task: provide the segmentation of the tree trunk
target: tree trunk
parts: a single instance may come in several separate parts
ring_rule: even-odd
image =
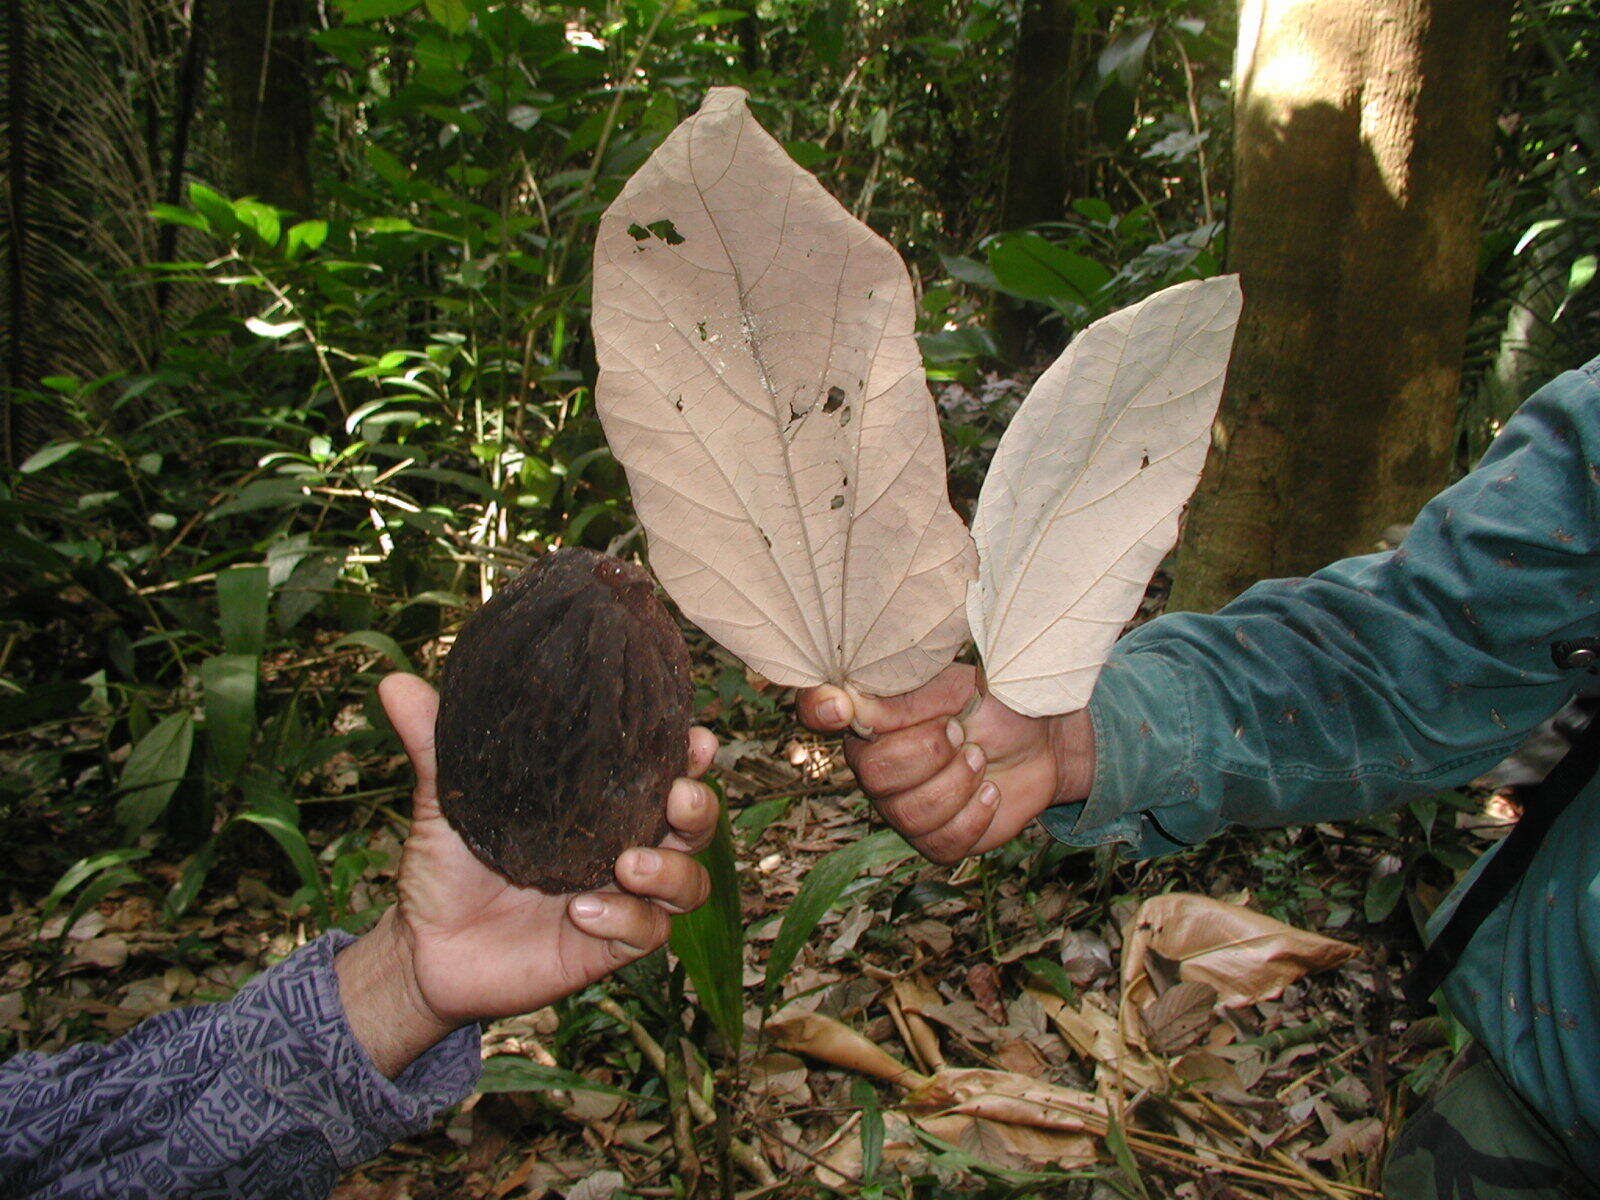
[[[1087,114],[1074,104],[1074,93],[1091,31],[1081,29],[1078,0],[1022,0],[1006,127],[1006,152],[999,221],[1003,230],[1063,219],[1069,195],[1077,191],[1087,131]],[[1023,358],[1037,319],[1022,305],[1003,296],[996,298],[994,315],[997,333],[1010,358]]]
[[[312,197],[309,159],[313,127],[313,101],[308,34],[310,0],[228,0],[213,6],[210,31],[226,126],[230,190],[236,195],[249,195],[301,214],[310,210]]]
[[[1456,421],[1457,390],[1478,253],[1482,198],[1508,31],[1509,0],[1243,0],[1236,67],[1235,168],[1229,231],[1229,267],[1240,273],[1246,301],[1213,446],[1184,531],[1170,608],[1210,610],[1261,578],[1305,574],[1341,556],[1371,550],[1386,526],[1407,520],[1446,482]]]

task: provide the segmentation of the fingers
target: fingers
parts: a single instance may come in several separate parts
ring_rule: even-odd
[[[918,787],[874,801],[876,810],[888,823],[903,834],[917,850],[932,861],[949,865],[973,853],[988,831],[998,810],[999,792],[995,783],[984,781],[985,759],[979,746],[968,744],[938,773]]]
[[[692,726],[690,732],[689,763],[687,773],[690,779],[698,779],[703,775],[713,761],[718,745],[715,735],[709,730],[700,726]]]
[[[797,696],[797,708],[802,721],[815,730],[826,732],[841,730],[853,724],[880,735],[940,717],[954,716],[963,710],[976,690],[976,669],[968,665],[954,664],[922,687],[899,696],[880,698],[855,694],[831,685],[823,685],[801,691]]]
[[[380,701],[410,760],[416,775],[414,798],[418,804],[433,806],[437,799],[437,777],[434,734],[439,702],[437,692],[429,683],[414,674],[394,673],[383,678],[378,687]]]
[[[684,852],[637,847],[626,851],[619,857],[615,872],[618,885],[629,893],[653,901],[667,912],[678,913],[690,911],[703,903],[709,894],[710,878],[705,868]]]
[[[619,858],[616,868],[617,883],[624,891],[591,892],[574,896],[568,903],[568,918],[584,933],[609,943],[618,962],[638,957],[664,943],[671,932],[671,914],[685,912],[701,905],[709,894],[710,880],[707,871],[686,854],[665,850],[632,847]]]
[[[569,920],[582,932],[607,943],[613,959],[617,965],[639,957],[663,945],[671,934],[671,918],[665,910],[649,900],[616,892],[582,893],[568,901]]]
[[[695,853],[710,843],[715,834],[720,808],[716,794],[708,785],[688,779],[677,779],[672,786],[667,800],[668,835],[660,842],[663,849]]]
[[[801,690],[796,695],[797,712],[803,724],[817,732],[834,732],[848,727],[854,718],[854,707],[850,694],[838,687],[826,684]]]
[[[866,794],[874,798],[890,796],[922,785],[947,766],[963,742],[961,727],[949,716],[896,731],[869,742],[847,738],[845,745],[846,758]]]

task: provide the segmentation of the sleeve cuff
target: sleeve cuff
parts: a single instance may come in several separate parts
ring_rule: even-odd
[[[1098,679],[1088,707],[1095,738],[1095,777],[1087,800],[1053,806],[1041,814],[1038,821],[1051,836],[1074,846],[1091,847],[1115,843],[1126,845],[1132,857],[1149,857],[1185,848],[1189,843],[1173,840],[1149,815],[1150,809],[1195,798],[1199,789],[1193,773],[1193,724],[1186,691],[1176,668],[1158,653],[1113,653]]]
[[[428,1128],[441,1111],[463,1100],[475,1090],[481,1071],[481,1029],[474,1025],[457,1030],[421,1056],[392,1082],[379,1072],[349,1026],[341,1004],[333,956],[356,938],[336,929],[310,943],[245,986],[228,1006],[227,1026],[242,1066],[266,1091],[326,1138],[342,1170],[371,1158],[392,1142]]]

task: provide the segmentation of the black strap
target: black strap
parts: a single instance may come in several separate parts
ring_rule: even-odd
[[[1600,769],[1600,715],[1573,736],[1570,749],[1542,781],[1522,793],[1523,815],[1462,898],[1438,936],[1430,943],[1418,964],[1401,985],[1408,1000],[1424,1004],[1454,968],[1460,956],[1486,917],[1500,904],[1523,875],[1555,821]]]

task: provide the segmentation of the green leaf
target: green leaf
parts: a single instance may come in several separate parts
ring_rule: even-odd
[[[348,646],[361,646],[375,651],[387,657],[396,669],[415,674],[415,669],[410,659],[394,639],[385,634],[370,629],[351,633],[341,638],[332,645],[331,649],[339,649]]]
[[[1405,870],[1390,870],[1381,872],[1375,869],[1369,876],[1364,902],[1364,916],[1370,924],[1378,924],[1386,920],[1396,907],[1403,894],[1406,875]]]
[[[210,226],[203,216],[196,212],[165,203],[158,203],[151,208],[150,215],[153,219],[166,223],[179,225],[209,232]]]
[[[984,288],[998,290],[1000,286],[992,269],[986,264],[965,256],[949,255],[941,255],[941,261],[947,274],[953,279]]]
[[[23,462],[17,470],[22,474],[31,474],[42,470],[67,457],[82,447],[83,443],[77,440],[69,440],[50,443],[36,451]]]
[[[49,918],[63,899],[87,880],[111,868],[147,857],[151,851],[134,847],[123,847],[118,849],[86,857],[73,864],[59,879],[41,906],[41,918]]]
[[[1150,1195],[1117,1115],[1114,1111],[1108,1113],[1108,1126],[1106,1142],[1117,1164],[1128,1181],[1136,1190],[1141,1200],[1150,1200]]]
[[[219,572],[217,579],[219,622],[224,648],[231,655],[258,655],[265,649],[267,620],[270,594],[268,568],[264,565],[245,565],[231,567]]]
[[[134,745],[124,765],[118,787],[123,793],[116,806],[115,815],[128,836],[136,835],[148,827],[166,808],[187,770],[193,745],[194,723],[191,713],[181,712],[167,716]]]
[[[866,1080],[859,1079],[854,1081],[852,1088],[852,1101],[861,1114],[860,1135],[862,1149],[861,1174],[863,1181],[870,1183],[876,1176],[881,1165],[885,1126],[882,1108],[876,1089]]]
[[[220,848],[221,836],[213,835],[187,862],[178,880],[166,897],[165,906],[169,919],[181,916],[192,903],[217,859]]]
[[[425,0],[425,6],[428,13],[433,19],[452,33],[459,33],[465,30],[469,22],[470,12],[463,0]]]
[[[829,854],[814,865],[785,915],[769,955],[764,994],[768,1006],[779,995],[784,977],[822,919],[841,897],[846,887],[859,876],[872,868],[893,865],[916,853],[895,831],[884,829]]]
[[[253,746],[256,721],[256,695],[259,659],[254,655],[222,654],[206,659],[198,671],[203,690],[206,731],[214,777],[223,783],[238,779],[248,760]]]
[[[276,622],[281,633],[287,634],[307,615],[322,603],[337,583],[344,568],[343,555],[319,555],[307,556],[296,566],[290,576],[277,591]]]
[[[295,258],[303,251],[314,251],[320,248],[326,240],[329,230],[328,221],[318,219],[298,222],[290,227],[285,248],[286,255],[291,258]]]
[[[1050,242],[1036,233],[1018,233],[995,239],[988,246],[989,262],[1000,288],[1019,297],[1035,300],[1081,302],[1088,299],[1111,278],[1111,273],[1100,263]]]
[[[238,231],[239,223],[232,204],[218,192],[200,183],[192,183],[189,188],[190,203],[205,219],[211,230],[219,234],[227,235]]]
[[[280,816],[258,812],[244,812],[233,818],[230,824],[247,823],[260,827],[276,841],[290,861],[303,886],[316,898],[316,906],[326,915],[326,894],[314,854],[300,829]]]
[[[736,1059],[743,1038],[743,955],[744,929],[731,826],[724,808],[719,817],[717,832],[710,846],[697,857],[711,876],[711,891],[707,902],[692,912],[673,917],[670,946],[687,971],[702,1005]]]
[[[368,22],[405,14],[417,6],[418,0],[336,0],[336,4],[347,22]]]
[[[281,220],[276,210],[260,201],[248,198],[235,201],[233,207],[235,215],[242,225],[254,231],[263,244],[269,247],[276,247],[281,234]]]
[[[643,1095],[590,1079],[576,1072],[548,1066],[518,1055],[498,1054],[484,1060],[478,1091],[485,1093],[501,1093],[558,1090],[595,1092],[635,1100],[646,1100]]]

